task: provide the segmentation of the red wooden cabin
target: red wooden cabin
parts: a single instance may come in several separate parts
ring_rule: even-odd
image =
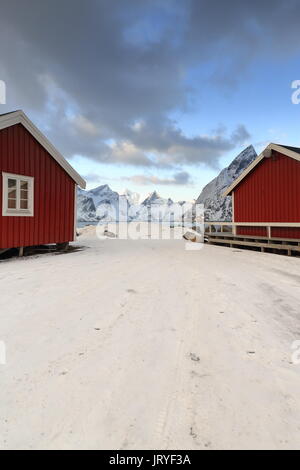
[[[233,204],[233,222],[240,224],[235,227],[236,235],[244,235],[273,238],[292,239],[300,239],[300,148],[286,146],[274,144],[270,144],[257,158],[233,183],[225,192],[224,196],[231,195]],[[243,223],[248,224],[243,227]]]
[[[85,182],[63,157],[34,125],[22,111],[11,112],[0,116],[0,193],[1,197],[0,220],[0,251],[10,248],[32,246],[46,244],[64,244],[75,239],[76,235],[76,203],[77,185],[85,189]]]

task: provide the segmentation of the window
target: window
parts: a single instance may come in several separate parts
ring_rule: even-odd
[[[34,178],[25,176],[5,173],[3,173],[3,203],[2,216],[33,216],[34,214],[33,200],[34,182]]]

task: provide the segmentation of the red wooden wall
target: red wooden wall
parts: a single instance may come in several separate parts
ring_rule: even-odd
[[[300,223],[300,162],[284,155],[276,153],[275,156],[268,159],[263,159],[243,181],[235,188],[234,195],[234,214],[235,222],[259,222],[263,223],[270,222],[290,223],[295,222]],[[300,229],[296,228],[282,229],[284,228],[272,228],[272,236],[276,237],[291,238],[300,238]],[[266,236],[265,229],[257,227],[242,227],[237,229],[237,233],[245,235]]]
[[[75,183],[71,178],[53,158],[20,123],[0,131],[0,248],[7,248],[72,241],[74,237],[74,223]],[[34,177],[34,217],[2,217],[2,172],[11,173]]]
[[[261,237],[266,237],[267,235],[267,229],[264,227],[257,227],[253,226],[249,227],[240,227],[238,226],[236,230],[237,235],[245,235]]]

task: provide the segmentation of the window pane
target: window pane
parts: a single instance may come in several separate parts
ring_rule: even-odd
[[[14,189],[10,189],[8,192],[8,198],[11,199],[16,199],[16,190]]]
[[[28,191],[24,190],[21,190],[21,199],[29,200],[28,199]]]
[[[8,187],[11,188],[16,188],[17,184],[16,185],[16,180],[14,179],[9,178],[8,181]]]
[[[16,200],[14,199],[8,199],[8,209],[16,209]]]
[[[21,181],[21,189],[26,190],[28,190],[28,182],[24,181]]]
[[[20,203],[20,208],[23,209],[28,209],[28,201],[26,200],[21,200]]]

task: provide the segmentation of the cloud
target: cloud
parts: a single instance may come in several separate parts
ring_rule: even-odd
[[[239,125],[231,135],[226,135],[223,129],[217,132],[212,136],[207,136],[201,135],[194,137],[186,137],[179,128],[175,126],[173,122],[169,120],[161,127],[157,124],[150,124],[144,121],[137,127],[136,123],[128,137],[128,140],[115,142],[109,146],[100,154],[94,154],[93,158],[97,161],[131,165],[135,166],[165,168],[171,168],[175,166],[203,163],[211,166],[215,166],[219,158],[227,151],[231,150],[240,145],[246,144],[250,137],[250,135],[244,126]]]
[[[144,175],[134,175],[130,177],[126,177],[122,179],[141,185],[184,185],[191,184],[191,177],[189,173],[183,171],[174,174],[172,178],[161,178],[151,175],[150,176]]]
[[[86,117],[81,115],[76,115],[70,120],[74,127],[80,134],[84,134],[88,136],[89,137],[94,137],[99,136],[100,132],[96,125],[90,120]]]
[[[95,173],[92,172],[82,175],[83,177],[87,182],[94,183],[100,182],[105,180],[106,181],[110,179],[102,175]]]
[[[105,156],[106,161],[109,162],[123,164],[129,164],[135,166],[153,166],[152,160],[138,147],[130,141],[119,141],[121,142],[114,143],[110,146]]]
[[[200,82],[197,89],[192,87],[189,78],[197,68],[210,64],[210,85],[219,89],[228,88],[233,90],[246,75],[249,66],[256,57],[269,57],[275,54],[283,60],[298,52],[298,1],[273,0],[271,8],[269,2],[229,0],[225,2],[213,0],[188,0],[184,2],[177,0],[125,0],[112,2],[108,0],[54,0],[50,1],[30,0],[12,0],[2,2],[0,21],[0,61],[1,79],[7,83],[7,109],[21,108],[43,126],[46,133],[56,146],[68,157],[79,154],[99,162],[145,167],[176,168],[181,165],[195,165],[201,163],[214,167],[224,153],[246,143],[250,133],[238,120],[236,129],[224,133],[218,130],[206,136],[200,129],[194,136],[188,136],[171,117],[177,111],[189,113],[195,95],[202,92]]]

